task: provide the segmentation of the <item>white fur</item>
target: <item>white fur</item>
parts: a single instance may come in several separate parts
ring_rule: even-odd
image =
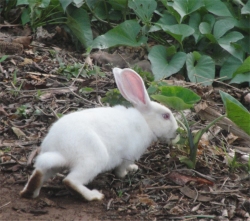
[[[124,97],[134,104],[135,108],[126,108],[122,106],[94,108],[80,111],[66,115],[57,121],[50,129],[41,146],[41,152],[36,161],[34,174],[38,171],[43,174],[41,182],[34,192],[33,197],[37,196],[43,183],[56,172],[65,167],[70,169],[70,172],[63,182],[68,185],[81,195],[88,200],[99,200],[103,198],[103,194],[96,190],[90,190],[84,186],[97,176],[99,173],[116,168],[115,169],[116,176],[124,177],[128,171],[136,171],[139,167],[133,163],[139,159],[149,145],[158,139],[167,141],[175,137],[177,126],[176,120],[169,109],[157,103],[150,100],[142,80],[138,74],[130,69],[123,69],[115,68],[113,71],[119,89]],[[163,119],[162,114],[169,113],[171,119]],[[21,195],[27,191],[29,185],[29,181],[21,193]]]

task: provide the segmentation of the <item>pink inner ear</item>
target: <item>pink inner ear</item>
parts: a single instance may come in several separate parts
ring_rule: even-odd
[[[144,83],[143,83],[141,78],[136,74],[132,73],[129,71],[124,70],[122,77],[123,78],[122,80],[124,84],[124,88],[126,88],[126,91],[129,92],[130,95],[127,96],[130,97],[134,100],[138,100],[144,104],[146,104],[144,87]]]

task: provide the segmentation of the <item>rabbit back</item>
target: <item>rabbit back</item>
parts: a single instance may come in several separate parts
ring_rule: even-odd
[[[48,134],[41,145],[41,153],[50,152],[57,152],[61,154],[65,160],[65,166],[70,167],[74,167],[81,164],[82,161],[87,160],[93,162],[97,162],[102,172],[113,168],[120,164],[124,158],[125,159],[133,161],[138,159],[155,138],[147,123],[139,111],[134,108],[126,108],[122,106],[115,106],[114,108],[106,107],[90,109],[85,110],[69,114],[63,117],[52,126]]]

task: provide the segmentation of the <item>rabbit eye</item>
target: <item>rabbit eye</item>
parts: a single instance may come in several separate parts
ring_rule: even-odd
[[[162,117],[166,120],[170,119],[170,114],[169,113],[165,113],[161,115],[163,116]]]

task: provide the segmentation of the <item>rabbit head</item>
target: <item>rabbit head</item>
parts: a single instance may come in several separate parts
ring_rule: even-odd
[[[176,132],[178,125],[175,118],[170,110],[166,107],[160,104],[150,100],[149,96],[146,90],[144,83],[142,79],[136,72],[131,69],[127,68],[123,69],[118,68],[114,68],[113,71],[117,85],[122,95],[126,100],[130,101],[137,110],[142,114],[149,126],[155,136],[160,140],[168,142],[176,137]]]

